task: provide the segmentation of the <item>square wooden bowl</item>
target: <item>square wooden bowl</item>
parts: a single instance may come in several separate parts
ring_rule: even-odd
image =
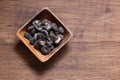
[[[30,51],[32,51],[33,54],[42,62],[44,62],[51,58],[55,53],[69,41],[72,37],[73,36],[69,29],[65,26],[61,20],[49,9],[46,7],[44,8],[38,13],[34,16],[24,25],[18,30],[17,34],[18,38],[20,38],[21,41],[28,47]],[[46,19],[50,20],[50,21],[55,23],[59,26],[63,27],[65,31],[64,37],[59,46],[53,49],[48,55],[44,55],[38,50],[34,48],[34,46],[29,43],[29,40],[24,37],[24,33],[26,32],[27,27],[28,27],[33,24],[31,23],[35,20],[44,20],[42,19]]]

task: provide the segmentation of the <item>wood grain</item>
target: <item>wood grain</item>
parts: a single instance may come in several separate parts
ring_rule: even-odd
[[[0,0],[0,80],[120,80],[120,1],[118,0]],[[27,48],[17,37],[16,34],[17,30],[23,25],[35,14],[41,9],[44,7],[49,7],[64,23],[72,32],[75,36],[70,40],[68,44],[63,47],[58,53],[51,58],[48,62],[44,63],[40,63],[37,59]]]

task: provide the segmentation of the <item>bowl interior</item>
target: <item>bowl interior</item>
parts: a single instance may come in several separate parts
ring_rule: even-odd
[[[45,62],[47,60],[59,50],[71,37],[72,36],[70,32],[69,31],[61,21],[48,9],[44,9],[36,15],[34,15],[36,16],[31,19],[20,29],[19,30],[17,34],[17,35],[22,41],[33,53],[41,62]],[[28,27],[33,24],[31,23],[35,20],[38,20],[36,19],[41,20],[46,19],[50,20],[50,21],[55,23],[59,26],[63,27],[65,31],[64,37],[59,46],[55,48],[47,55],[43,55],[39,50],[35,49],[33,45],[30,45],[29,41],[24,37],[24,33],[26,32],[27,27]]]

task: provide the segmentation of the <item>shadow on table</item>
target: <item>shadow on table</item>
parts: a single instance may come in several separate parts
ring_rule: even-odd
[[[67,48],[68,45],[67,44],[56,53],[51,59],[46,62],[42,63],[33,55],[35,54],[32,54],[32,53],[20,40],[16,45],[15,49],[16,51],[20,56],[20,58],[21,56],[23,60],[24,58],[25,63],[28,63],[25,65],[29,65],[27,66],[29,67],[35,71],[38,75],[42,75],[50,69],[54,68],[55,65],[53,64],[57,64],[55,63],[59,62],[60,59],[61,61],[62,57],[63,59],[65,55],[68,51],[68,46]]]

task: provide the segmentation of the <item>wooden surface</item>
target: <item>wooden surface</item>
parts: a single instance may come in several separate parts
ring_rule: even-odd
[[[0,0],[0,80],[120,80],[120,0]],[[69,42],[66,46],[65,46],[55,55],[47,62],[45,63],[41,63],[27,48],[16,36],[16,33],[19,28],[23,25],[35,14],[41,9],[46,6],[50,8],[64,23],[72,32],[74,36]]]

